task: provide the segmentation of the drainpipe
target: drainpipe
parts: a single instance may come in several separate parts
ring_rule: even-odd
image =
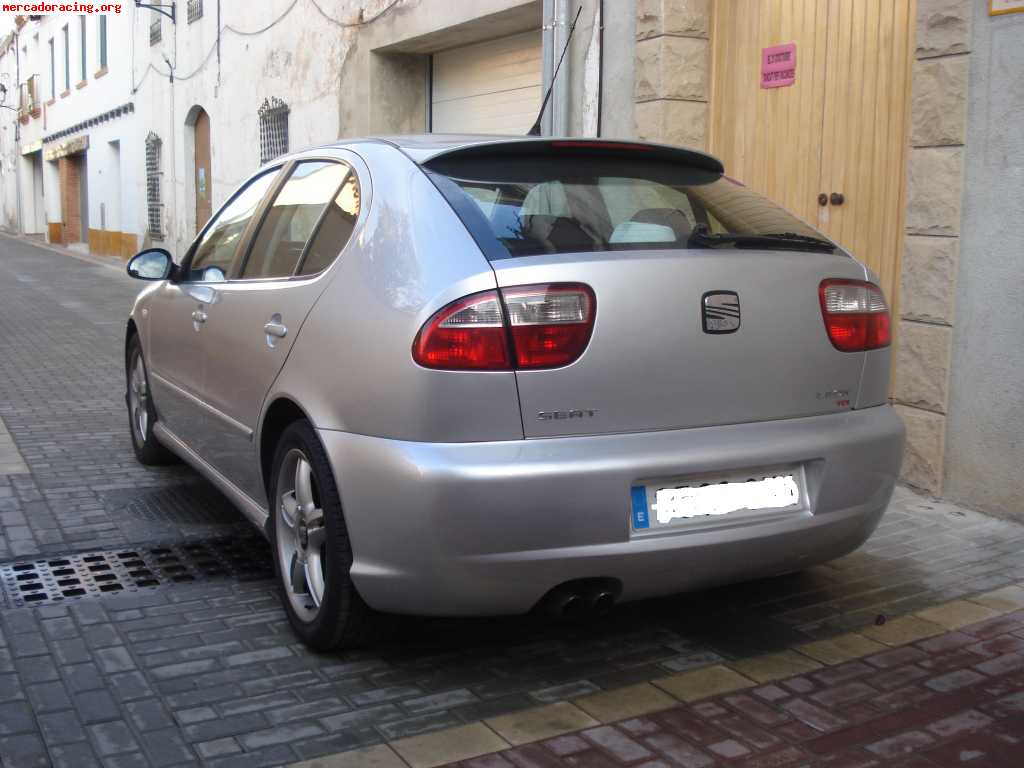
[[[605,23],[604,4],[604,0],[599,0],[597,12],[599,28],[598,49],[598,77],[597,100],[597,137],[602,137],[602,113],[604,78],[604,27]]]
[[[168,205],[165,209],[165,220],[173,218],[173,253],[176,255],[182,252],[180,245],[181,238],[179,226],[180,222],[178,200],[176,146],[176,130],[178,126],[175,111],[175,100],[174,69],[165,54],[165,58],[169,71],[169,99],[170,103],[169,118],[169,147],[170,193],[168,197]],[[172,24],[172,50],[175,66],[178,58],[177,39],[177,24]],[[172,237],[171,227],[167,227],[165,238]],[[168,207],[174,213],[169,217]]]
[[[568,16],[569,0],[543,0],[542,53],[542,68],[543,74],[542,95],[550,85],[557,61],[565,45],[568,32]],[[571,55],[567,53],[557,80],[553,89],[550,103],[542,121],[542,134],[547,135],[567,135],[569,127],[568,95],[571,64]]]

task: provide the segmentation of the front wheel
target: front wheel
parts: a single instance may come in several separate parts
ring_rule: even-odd
[[[386,618],[365,604],[350,578],[353,555],[341,507],[340,498],[327,456],[313,428],[306,421],[297,421],[286,429],[278,443],[272,467],[270,539],[284,607],[294,631],[307,646],[320,651],[361,645],[379,637]]]
[[[134,334],[128,343],[127,356],[127,401],[133,449],[137,460],[144,465],[151,466],[171,464],[177,462],[177,457],[157,441],[152,430],[157,420],[157,414],[151,397],[144,356],[138,336]]]

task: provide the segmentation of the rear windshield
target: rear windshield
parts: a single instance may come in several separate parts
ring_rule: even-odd
[[[673,163],[626,159],[595,154],[564,157],[545,155],[506,157],[438,158],[425,168],[490,260],[533,255],[599,251],[667,249],[685,248],[695,227],[712,235],[775,235],[786,233],[819,238],[823,236],[766,198],[716,172]]]

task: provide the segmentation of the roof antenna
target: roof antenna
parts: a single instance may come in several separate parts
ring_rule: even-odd
[[[563,59],[566,53],[582,9],[582,4],[578,9],[568,33],[565,45],[558,61],[548,88],[543,100],[540,110],[535,122],[529,131],[527,135],[532,136],[541,136],[541,121],[551,96],[558,74]]]

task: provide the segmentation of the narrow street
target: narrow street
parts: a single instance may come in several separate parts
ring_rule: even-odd
[[[297,642],[280,609],[264,541],[210,484],[186,467],[144,468],[133,457],[124,405],[123,324],[139,285],[119,270],[3,234],[0,244],[0,427],[0,508],[0,758],[6,767],[109,765],[277,765],[348,752],[323,765],[408,765],[421,768],[498,752],[467,765],[482,766],[728,765],[1024,765],[1024,589],[1024,526],[927,499],[900,487],[879,530],[863,549],[839,561],[798,574],[618,608],[606,618],[570,624],[533,616],[483,620],[407,620],[390,643],[340,655],[314,655]]]

